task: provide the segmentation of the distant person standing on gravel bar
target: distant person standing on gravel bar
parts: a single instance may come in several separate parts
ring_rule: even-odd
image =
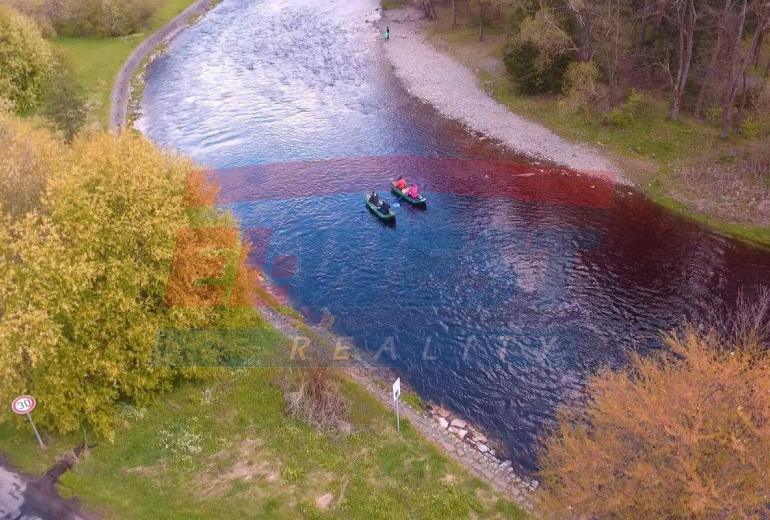
[[[390,38],[390,33],[389,26],[386,26],[386,30],[384,34],[383,35],[385,41],[388,41]]]

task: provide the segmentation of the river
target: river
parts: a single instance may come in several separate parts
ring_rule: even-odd
[[[179,151],[210,168],[222,186],[219,203],[232,210],[255,246],[251,261],[262,266],[308,320],[332,319],[335,332],[355,339],[357,345],[394,369],[425,398],[444,404],[502,439],[510,455],[524,470],[534,470],[537,435],[551,422],[557,405],[581,397],[585,380],[603,366],[621,367],[630,352],[646,352],[659,347],[660,332],[770,280],[770,255],[716,235],[662,211],[635,190],[516,156],[490,141],[470,134],[411,96],[400,86],[383,54],[377,31],[368,23],[376,17],[376,0],[224,0],[196,25],[182,33],[150,68],[137,127],[156,143]],[[363,207],[362,191],[373,188],[389,199],[388,180],[401,173],[418,183],[430,199],[426,210],[397,206],[397,226],[383,226]]]

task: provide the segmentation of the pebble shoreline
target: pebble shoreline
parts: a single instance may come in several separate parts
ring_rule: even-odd
[[[383,11],[376,25],[381,31],[389,26],[391,33],[390,41],[383,42],[384,53],[393,67],[396,74],[410,94],[434,106],[443,116],[458,121],[470,130],[480,133],[498,141],[515,152],[534,158],[554,163],[598,177],[617,182],[628,184],[618,167],[598,151],[587,145],[572,142],[562,138],[541,125],[511,112],[482,89],[472,71],[451,57],[433,47],[422,34],[422,27],[426,22],[423,12],[413,7]]]

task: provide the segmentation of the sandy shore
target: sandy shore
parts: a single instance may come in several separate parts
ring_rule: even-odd
[[[624,181],[621,170],[598,151],[589,146],[572,142],[560,137],[541,125],[511,112],[480,87],[474,74],[458,61],[433,47],[422,34],[421,27],[426,21],[421,10],[411,8],[384,11],[378,25],[384,30],[386,24],[391,29],[391,40],[383,44],[387,56],[394,68],[397,75],[411,94],[431,104],[444,116],[458,121],[470,129],[499,141],[516,152],[538,159],[555,163],[577,170],[617,181]]]

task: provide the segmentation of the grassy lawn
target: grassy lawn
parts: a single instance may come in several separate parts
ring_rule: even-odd
[[[195,1],[193,0],[165,0],[163,5],[150,21],[145,32],[123,37],[109,38],[56,38],[53,42],[55,46],[69,56],[77,79],[85,90],[92,105],[91,124],[107,127],[110,107],[110,97],[114,79],[122,64],[136,46],[150,34],[167,23]]]
[[[347,438],[334,438],[318,434],[313,428],[288,418],[283,411],[283,395],[274,383],[284,375],[278,369],[250,369],[228,374],[206,386],[186,386],[147,409],[126,415],[124,424],[113,443],[102,443],[62,478],[63,493],[77,495],[86,506],[111,518],[139,519],[324,518],[509,518],[524,518],[522,512],[448,460],[406,425],[400,434],[396,433],[392,414],[352,382],[343,387],[350,403],[350,417],[356,432]],[[314,500],[330,492],[335,499],[327,511],[318,510]]]
[[[514,112],[539,122],[565,138],[591,144],[604,151],[657,203],[685,217],[708,226],[720,232],[761,246],[770,247],[770,228],[699,212],[680,202],[676,193],[687,192],[674,173],[677,169],[707,158],[717,162],[735,155],[747,141],[739,137],[721,140],[718,129],[685,116],[678,121],[668,119],[668,103],[664,100],[648,99],[648,105],[628,126],[620,127],[604,124],[600,114],[594,113],[587,117],[582,114],[566,114],[558,109],[555,96],[524,96],[516,92],[502,64],[503,49],[508,37],[501,26],[493,26],[485,29],[485,40],[479,43],[477,25],[464,21],[465,9],[458,6],[458,26],[452,27],[449,9],[439,7],[439,21],[427,27],[427,34],[436,46],[448,52],[476,73],[480,83],[491,95]],[[714,199],[721,197],[719,193],[713,195]]]
[[[509,519],[526,518],[524,513],[429,444],[402,419],[400,433],[396,431],[393,413],[355,383],[343,377],[343,391],[349,403],[348,418],[355,432],[347,437],[324,436],[311,427],[286,415],[280,382],[288,377],[284,369],[274,368],[210,370],[203,382],[185,384],[146,407],[123,406],[113,441],[98,440],[87,455],[60,479],[60,490],[64,496],[78,496],[86,509],[108,518],[125,519],[340,518],[384,519],[401,518],[493,518]],[[54,463],[58,455],[83,441],[83,433],[62,437],[45,436],[50,448],[41,452],[22,417],[0,423],[0,447],[15,466],[39,475]],[[273,329],[263,325],[245,334],[237,329],[232,337],[216,333],[200,336],[203,340],[238,341],[254,346],[254,353],[269,360],[285,349],[289,343]],[[315,499],[330,493],[334,499],[327,510],[318,509]],[[420,405],[415,395],[409,401]]]

